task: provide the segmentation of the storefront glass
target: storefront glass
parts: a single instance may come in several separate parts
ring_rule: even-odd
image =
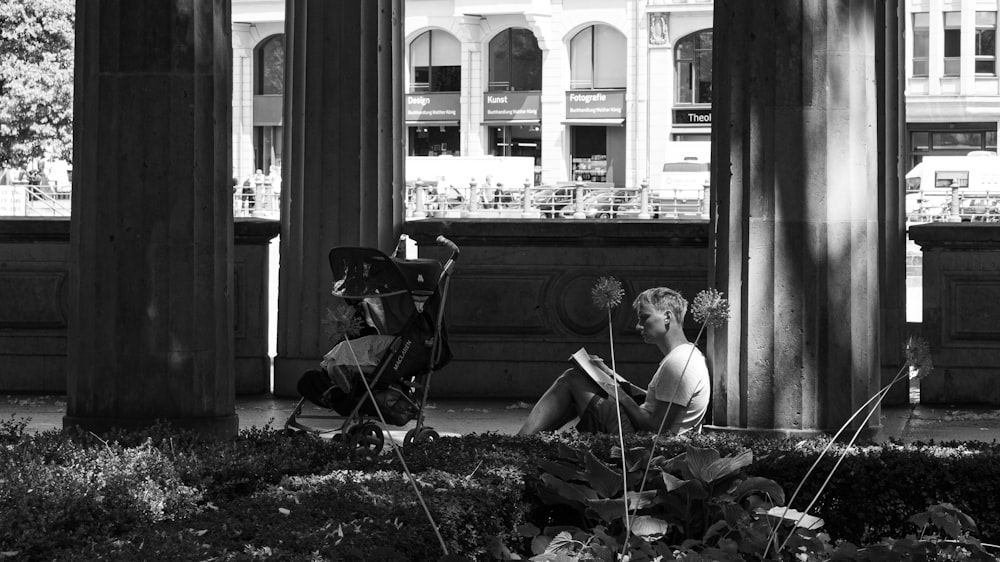
[[[596,126],[575,126],[570,128],[571,132],[571,179],[589,182],[606,182],[610,180],[607,174],[607,128]]]
[[[460,156],[460,126],[409,126],[408,131],[408,156],[438,156],[445,155]]]
[[[541,181],[541,125],[512,125],[510,126],[490,126],[488,142],[491,156],[528,156],[534,158],[535,172],[534,182],[537,186]]]

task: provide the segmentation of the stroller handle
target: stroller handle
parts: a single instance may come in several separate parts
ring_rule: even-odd
[[[453,242],[447,238],[442,235],[437,235],[436,241],[438,244],[443,245],[449,248],[452,252],[451,261],[457,260],[460,252],[459,247]]]

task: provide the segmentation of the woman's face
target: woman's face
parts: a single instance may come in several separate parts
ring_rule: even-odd
[[[669,320],[669,315],[658,311],[649,303],[642,303],[636,308],[637,320],[636,329],[640,332],[645,343],[653,343],[660,340],[667,331]]]

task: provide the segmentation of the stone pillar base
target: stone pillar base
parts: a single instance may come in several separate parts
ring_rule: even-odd
[[[760,438],[793,439],[797,440],[831,436],[836,432],[816,429],[804,430],[785,429],[777,428],[743,428],[708,425],[703,425],[703,433],[718,433],[750,436]],[[857,442],[870,442],[880,433],[882,425],[869,425],[862,430],[858,437]],[[838,439],[845,443],[853,434],[853,430],[848,430]]]
[[[229,439],[237,435],[239,430],[239,420],[236,414],[213,417],[150,418],[97,417],[83,416],[71,416],[67,415],[63,417],[63,429],[78,428],[100,435],[104,434],[114,429],[133,430],[145,429],[154,425],[158,421],[164,421],[170,424],[174,429],[193,431],[197,433],[200,439],[208,441],[213,440]]]

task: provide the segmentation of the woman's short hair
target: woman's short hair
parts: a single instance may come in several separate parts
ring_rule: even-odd
[[[664,287],[654,287],[645,290],[638,295],[633,302],[633,309],[637,309],[643,304],[648,304],[661,313],[671,312],[675,319],[682,324],[686,314],[688,303],[683,297],[680,292]]]

